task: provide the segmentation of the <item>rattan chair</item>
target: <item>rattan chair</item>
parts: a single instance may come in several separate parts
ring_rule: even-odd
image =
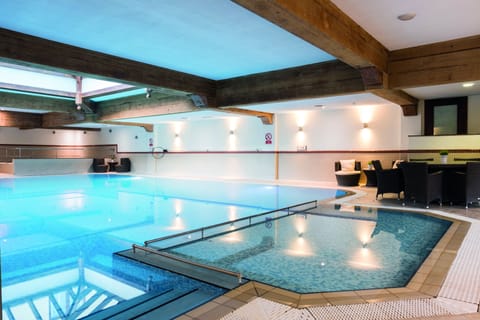
[[[405,184],[403,205],[405,205],[407,201],[411,200],[425,204],[426,208],[429,208],[429,204],[434,200],[438,200],[440,205],[442,204],[442,171],[438,171],[433,173],[429,173],[427,163],[423,162],[404,162],[399,165],[403,174]]]
[[[342,170],[342,166],[340,161],[336,161],[335,164],[335,174],[337,182],[338,185],[343,186],[358,186],[361,173],[361,162],[359,161],[354,161],[354,170]]]
[[[119,164],[115,165],[115,171],[120,172],[129,172],[131,169],[131,162],[129,158],[120,158],[120,160]]]
[[[404,186],[403,177],[402,173],[400,169],[383,169],[380,160],[373,160],[372,163],[375,169],[377,180],[377,189],[376,198],[377,200],[379,195],[382,195],[382,199],[384,197],[384,193],[396,193],[399,200],[400,198],[401,192],[404,191]]]
[[[480,202],[480,162],[466,162],[466,172],[456,172],[457,177],[456,182],[465,202],[465,206],[467,209],[470,203],[476,202]]]
[[[108,170],[108,166],[105,162],[105,159],[103,158],[95,158],[93,159],[92,168],[94,172],[107,172]]]

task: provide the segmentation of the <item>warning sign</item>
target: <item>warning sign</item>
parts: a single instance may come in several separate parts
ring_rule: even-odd
[[[272,144],[272,134],[268,132],[268,133],[265,134],[265,144]]]

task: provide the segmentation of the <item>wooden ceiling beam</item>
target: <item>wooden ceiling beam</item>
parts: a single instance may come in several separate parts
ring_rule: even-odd
[[[302,99],[324,97],[338,95],[359,93],[364,91],[363,83],[359,72],[355,69],[339,61],[330,61],[327,62],[292,68],[256,74],[223,80],[217,82],[217,102],[219,107],[232,107],[257,103],[263,103]]]
[[[387,72],[388,51],[384,46],[344,13],[329,0],[232,0],[236,3],[271,22],[319,48],[351,66],[358,68],[370,66],[374,66],[383,71]]]
[[[342,61],[352,67],[360,70],[365,90],[402,106],[412,106],[416,109],[418,100],[399,90],[391,90],[388,86],[388,62],[389,52],[384,46],[344,13],[329,0],[233,0],[233,1],[282,28],[292,33]],[[221,107],[224,101],[220,98],[218,103]],[[336,94],[350,94],[347,89],[345,92]],[[372,75],[379,78],[370,79]]]
[[[222,108],[216,111],[221,111],[229,113],[244,115],[250,116],[254,116],[258,118],[262,121],[263,124],[268,125],[272,125],[273,123],[274,114],[272,113],[256,111],[252,110],[235,108],[231,108],[227,107],[228,108]]]
[[[60,43],[0,28],[0,61],[32,67],[45,68],[53,71],[125,83],[136,86],[166,88],[190,93],[194,93],[207,97],[209,107],[215,107],[215,81],[185,73],[172,70],[118,57]]]
[[[49,111],[66,112],[71,111],[75,109],[75,105],[73,100],[65,99],[57,99],[48,97],[17,93],[9,92],[0,92],[0,107],[6,108],[10,108],[32,110],[37,110],[45,112]]]
[[[145,131],[149,132],[153,132],[154,126],[153,124],[143,123],[132,122],[118,121],[99,121],[99,123],[108,124],[106,125],[125,126],[130,126],[143,127]]]
[[[188,97],[181,97],[177,96],[173,97],[163,96],[156,98],[155,95],[148,99],[144,95],[140,95],[111,100],[97,103],[98,117],[98,122],[113,121],[123,119],[129,119],[156,116],[204,110],[204,108],[195,107],[192,102]]]
[[[0,111],[0,127],[15,127],[23,129],[41,128],[42,124],[42,114],[34,113],[29,113],[10,111]]]
[[[392,51],[389,58],[389,87],[393,89],[400,89],[416,87],[439,85],[445,84],[480,80],[480,36],[473,36],[464,38],[404,49]]]

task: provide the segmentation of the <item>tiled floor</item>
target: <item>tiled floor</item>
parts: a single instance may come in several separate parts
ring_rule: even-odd
[[[455,228],[450,228],[449,233],[435,249],[421,269],[406,288],[399,288],[305,295],[301,295],[254,282],[250,282],[199,308],[184,315],[179,319],[248,319],[255,315],[255,319],[456,319],[480,319],[478,311],[480,300],[480,270],[480,249],[475,248],[480,241],[480,206],[466,209],[462,206],[440,206],[432,203],[429,210],[435,214],[439,214],[459,221]],[[378,200],[375,199],[376,188],[360,187],[351,189],[357,194],[347,199],[337,200],[339,202],[376,207],[385,207],[402,208],[402,202],[396,199],[395,195]],[[409,204],[408,210],[426,211],[422,206]],[[314,186],[337,187],[330,185],[319,185]]]

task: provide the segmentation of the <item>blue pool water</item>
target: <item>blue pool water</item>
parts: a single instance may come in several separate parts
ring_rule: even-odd
[[[176,284],[181,287],[199,286],[213,297],[222,293],[221,289],[185,278],[177,279],[176,275],[140,265],[116,256],[112,253],[130,248],[132,243],[141,244],[146,240],[231,220],[307,201],[341,196],[342,192],[334,190],[225,182],[216,182],[164,179],[132,176],[91,174],[82,175],[5,178],[0,179],[0,235],[3,319],[47,319],[80,318],[90,313],[141,295],[153,288],[164,289]]]
[[[300,293],[328,292],[397,287],[404,287],[452,223],[449,221],[414,213],[368,209],[344,213],[324,207],[324,213],[312,214],[298,214],[259,224],[205,240],[170,248],[170,252],[200,263],[210,265],[241,273],[244,277]]]

